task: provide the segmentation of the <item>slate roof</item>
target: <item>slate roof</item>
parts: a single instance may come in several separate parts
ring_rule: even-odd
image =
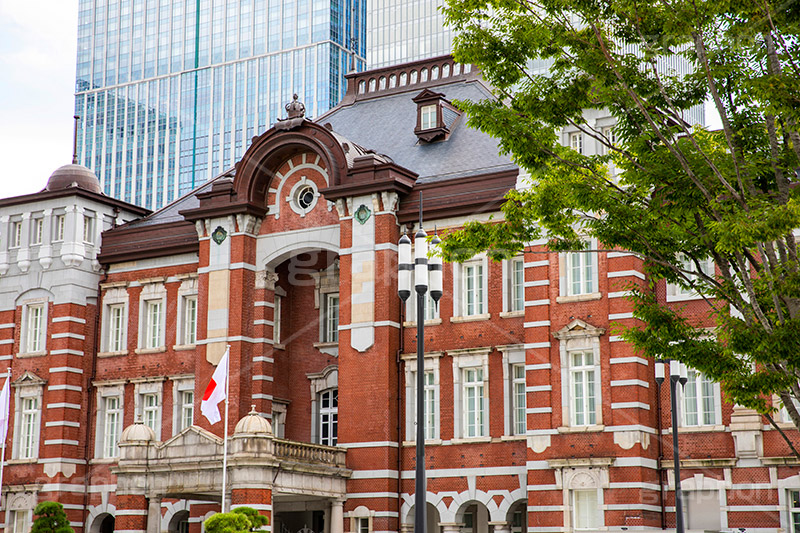
[[[518,168],[509,158],[498,154],[498,142],[493,138],[466,125],[466,117],[462,115],[451,130],[451,134],[448,140],[428,144],[420,143],[414,132],[417,116],[417,105],[412,100],[422,89],[411,85],[407,91],[365,100],[356,100],[353,104],[336,107],[318,119],[317,122],[330,123],[334,132],[370,150],[389,156],[395,163],[419,174],[418,183],[424,183],[514,169]],[[470,99],[477,100],[491,97],[490,91],[479,81],[461,81],[435,86],[436,92],[443,93],[448,101]]]

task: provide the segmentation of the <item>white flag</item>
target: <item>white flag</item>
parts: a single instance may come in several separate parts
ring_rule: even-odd
[[[0,393],[0,443],[5,443],[8,431],[10,403],[10,377],[8,377]]]
[[[201,412],[209,421],[213,425],[221,420],[218,404],[222,401],[227,399],[227,388],[229,360],[229,347],[218,364],[206,389],[201,404]]]

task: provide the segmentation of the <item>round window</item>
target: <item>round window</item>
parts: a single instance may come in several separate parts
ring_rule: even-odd
[[[314,204],[315,196],[315,192],[312,186],[304,186],[298,190],[296,197],[297,204],[301,209],[306,210],[310,208]]]

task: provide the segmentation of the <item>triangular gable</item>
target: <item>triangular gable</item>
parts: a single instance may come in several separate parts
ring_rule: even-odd
[[[12,382],[13,387],[39,386],[43,386],[47,381],[43,379],[37,375],[29,371],[25,371],[20,377],[13,381]]]
[[[560,340],[582,337],[599,337],[605,333],[605,329],[596,327],[580,319],[575,319],[563,328],[553,333],[554,337]]]

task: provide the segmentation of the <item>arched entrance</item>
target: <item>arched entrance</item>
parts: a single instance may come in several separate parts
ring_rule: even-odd
[[[476,501],[469,501],[462,505],[456,515],[457,522],[464,524],[461,528],[461,533],[489,533],[489,512],[485,505]]]
[[[90,533],[114,533],[115,524],[115,520],[114,516],[108,513],[102,513],[95,518],[89,529]]]
[[[176,512],[172,518],[169,523],[168,530],[171,533],[188,533],[189,529],[189,519],[190,515],[189,512],[184,510]]]

